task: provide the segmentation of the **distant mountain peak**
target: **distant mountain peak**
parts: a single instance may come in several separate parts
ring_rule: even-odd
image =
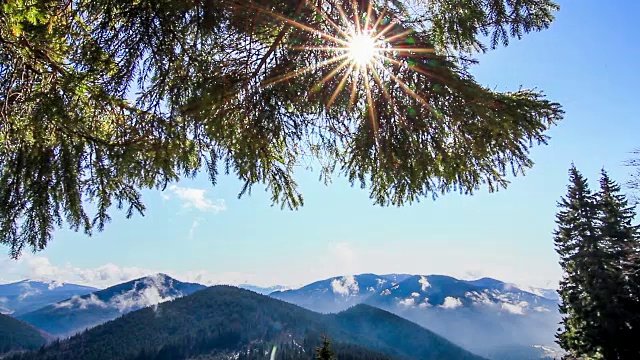
[[[80,330],[97,325],[132,311],[147,307],[156,307],[161,303],[171,301],[205,288],[203,285],[181,282],[165,274],[159,273],[139,278],[82,296],[73,296],[65,300],[29,313],[23,314],[20,318],[52,334],[62,336],[71,335]]]
[[[364,305],[360,305],[337,315],[322,315],[247,290],[225,285],[216,285],[182,299],[162,304],[159,308],[161,316],[147,309],[130,313],[96,328],[62,341],[60,346],[46,347],[36,355],[47,358],[84,359],[90,353],[95,360],[122,358],[134,358],[143,353],[149,358],[184,358],[214,358],[237,359],[240,354],[253,354],[252,358],[262,358],[274,349],[287,349],[288,354],[301,356],[283,358],[308,358],[323,333],[336,341],[333,345],[336,351],[347,350],[359,355],[355,358],[345,354],[344,358],[359,359],[396,359],[417,360],[440,359],[483,360],[436,334],[411,322],[383,310]],[[292,353],[288,350],[297,350],[299,354]]]
[[[93,305],[100,308],[116,308],[119,312],[124,313],[137,309],[149,306],[153,306],[163,302],[170,301],[185,295],[179,286],[174,285],[185,284],[163,273],[158,273],[129,281],[104,290],[81,297],[76,297],[54,305],[59,308],[65,307],[69,308],[75,305],[81,309],[85,309]]]
[[[464,280],[445,275],[386,275],[362,274],[335,277],[315,282],[299,289],[271,295],[278,298],[315,311],[338,313],[347,309],[347,314],[360,308],[362,303],[386,310],[427,327],[460,344],[483,351],[491,347],[512,341],[528,344],[553,344],[553,335],[559,319],[556,301],[549,299],[542,291],[523,289],[497,279],[486,277],[470,280]],[[364,291],[373,285],[375,292]]]
[[[130,282],[141,281],[149,281],[158,283],[160,282],[177,281],[179,281],[164,273],[154,273],[156,274],[151,274],[135,279],[133,279],[126,282]]]
[[[84,295],[98,289],[81,285],[71,284],[59,281],[51,280],[26,279],[8,284],[0,284],[0,313],[16,315],[23,314],[38,309],[56,302],[70,298],[75,295]]]
[[[266,286],[268,287],[259,286],[248,284],[241,284],[237,287],[255,292],[259,294],[267,295],[276,292],[291,290],[291,288],[286,286],[280,285]]]

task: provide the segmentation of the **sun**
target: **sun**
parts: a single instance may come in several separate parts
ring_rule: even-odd
[[[373,62],[377,51],[377,45],[375,39],[367,33],[363,32],[352,35],[348,44],[348,57],[359,67],[364,67]]]
[[[358,1],[327,0],[329,4],[336,5],[327,7],[316,6],[314,1],[301,1],[316,14],[310,18],[314,22],[324,20],[314,25],[295,20],[261,7],[259,9],[279,20],[288,25],[313,36],[313,40],[309,39],[309,43],[301,45],[298,38],[292,38],[291,50],[316,53],[320,56],[306,66],[265,79],[261,86],[265,88],[275,84],[285,82],[302,75],[322,69],[318,74],[323,76],[312,87],[313,92],[321,90],[334,78],[337,84],[326,101],[326,108],[330,108],[342,92],[350,90],[348,112],[359,102],[358,95],[364,91],[366,107],[374,132],[377,132],[378,122],[375,106],[377,96],[382,96],[392,106],[397,95],[392,96],[388,90],[392,83],[397,84],[407,96],[411,97],[430,110],[430,103],[403,81],[402,77],[395,74],[398,69],[405,69],[428,75],[428,71],[421,68],[415,58],[432,56],[435,50],[432,46],[420,47],[412,35],[414,30],[405,26],[390,12],[385,9],[376,12],[370,1],[366,8],[358,10]],[[263,64],[285,34],[284,28],[257,68]]]

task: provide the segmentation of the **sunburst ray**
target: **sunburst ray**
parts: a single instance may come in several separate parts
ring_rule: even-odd
[[[307,23],[291,19],[268,9],[260,9],[266,14],[309,35],[309,39],[314,38],[323,40],[315,44],[288,46],[295,51],[316,52],[321,60],[316,63],[264,81],[262,87],[274,85],[314,71],[319,71],[318,76],[319,80],[311,87],[314,89],[329,84],[333,78],[340,77],[325,104],[328,109],[335,103],[341,92],[350,91],[347,111],[351,112],[356,104],[361,104],[365,108],[375,134],[378,132],[379,122],[374,96],[382,96],[394,111],[399,110],[394,97],[389,93],[388,84],[395,83],[401,88],[403,93],[412,98],[429,110],[437,114],[427,100],[408,85],[395,73],[396,69],[414,71],[429,78],[438,79],[438,75],[420,66],[415,66],[407,57],[415,58],[436,57],[434,47],[415,46],[410,37],[414,30],[403,28],[399,19],[394,17],[388,9],[382,9],[378,14],[369,0],[367,7],[359,10],[357,0],[351,0],[345,3],[331,2],[332,8],[317,5],[311,1],[306,2],[307,8],[318,15],[314,23]],[[358,100],[359,94],[365,95]]]

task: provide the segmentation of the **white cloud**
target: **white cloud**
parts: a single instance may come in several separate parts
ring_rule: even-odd
[[[174,295],[166,295],[171,293],[172,287],[171,282],[165,284],[163,276],[156,274],[144,278],[140,281],[136,281],[130,290],[114,296],[107,302],[101,300],[94,294],[85,297],[75,296],[68,300],[55,304],[54,307],[59,308],[72,308],[87,309],[90,307],[109,308],[113,308],[123,313],[150,306],[156,306],[160,303],[173,300],[183,295],[180,292]]]
[[[533,310],[537,312],[550,312],[550,309],[543,307],[539,306],[541,307],[535,307]]]
[[[390,295],[391,293],[392,292],[388,289],[386,289],[382,291],[380,295],[387,296],[385,295]]]
[[[427,301],[430,299],[426,298],[419,304],[420,309],[421,308],[426,308],[431,307],[431,304]]]
[[[415,306],[415,299],[411,297],[410,298],[404,299],[399,301],[399,304],[407,307],[411,307]]]
[[[444,301],[442,305],[438,306],[445,309],[454,309],[458,308],[462,306],[462,303],[460,299],[452,297],[445,297]]]
[[[34,278],[53,278],[59,274],[59,269],[55,266],[51,264],[48,258],[40,256],[30,256],[26,258],[26,265],[30,268]]]
[[[529,304],[525,301],[518,301],[508,294],[504,294],[496,290],[490,291],[485,289],[482,293],[475,291],[466,293],[465,296],[473,301],[477,305],[482,305],[498,307],[502,310],[512,314],[520,315],[524,315],[529,307]]]
[[[421,276],[419,280],[419,284],[421,285],[421,289],[424,293],[431,285],[426,277],[422,276]]]
[[[0,260],[0,284],[9,283],[27,279],[49,283],[54,282],[53,286],[57,286],[62,283],[69,283],[96,287],[101,289],[132,280],[158,273],[164,273],[180,281],[197,283],[209,286],[219,284],[236,285],[248,283],[258,286],[287,285],[280,282],[284,278],[275,274],[251,273],[230,271],[226,272],[215,272],[204,270],[175,271],[169,268],[149,268],[120,266],[112,263],[108,263],[100,266],[84,268],[74,266],[70,263],[62,264],[53,264],[47,257],[34,255],[26,252],[19,260]],[[302,278],[298,285],[307,284],[311,279]]]
[[[287,267],[273,265],[285,261],[286,255],[274,255],[275,261],[260,260],[242,267],[245,262],[239,258],[224,270],[215,262],[189,269],[184,269],[183,263],[189,263],[188,254],[176,254],[172,259],[166,259],[165,265],[139,254],[140,262],[137,267],[128,267],[115,258],[112,269],[104,268],[111,264],[95,263],[78,267],[73,256],[69,265],[63,259],[50,265],[45,257],[39,265],[27,266],[27,261],[41,257],[27,252],[18,261],[0,258],[0,284],[31,278],[48,278],[65,282],[103,287],[130,280],[154,273],[163,272],[182,281],[198,282],[206,285],[251,283],[260,286],[283,285],[298,287],[322,279],[350,274],[370,273],[383,274],[401,273],[414,274],[442,274],[457,277],[470,269],[483,269],[482,274],[476,272],[475,276],[488,276],[512,283],[526,283],[537,287],[544,286],[544,281],[556,278],[555,274],[543,266],[512,257],[500,255],[498,260],[488,257],[466,255],[459,259],[459,251],[454,247],[440,247],[434,241],[432,245],[415,244],[417,248],[411,247],[411,240],[403,249],[411,248],[411,251],[400,251],[395,241],[377,241],[374,247],[370,243],[347,239],[337,239],[317,244],[321,255],[314,257],[304,256],[287,262]],[[203,216],[193,207],[194,216],[183,227],[182,236],[186,241],[193,220]],[[177,205],[181,207],[179,200],[173,192],[165,191]],[[204,219],[194,233],[194,238],[198,238],[204,226]],[[304,253],[308,247],[295,245],[290,249]],[[85,252],[89,262],[96,260],[89,253]],[[416,286],[416,291],[421,292],[421,285]],[[542,269],[531,273],[531,268]],[[214,199],[210,191],[205,194]],[[557,278],[562,277],[560,269]],[[175,270],[179,265],[180,271]]]
[[[19,296],[19,300],[22,301],[28,298],[29,297],[40,294],[42,292],[38,289],[32,288],[30,284],[25,282],[26,283],[22,283],[18,286],[20,286],[22,290]]]
[[[154,271],[135,267],[121,267],[112,263],[109,263],[99,267],[91,269],[86,269],[74,268],[70,269],[73,275],[81,280],[81,283],[86,284],[90,284],[97,287],[107,287],[119,283],[128,281],[148,275],[155,272]]]
[[[490,298],[488,293],[486,289],[485,290],[485,291],[481,293],[474,291],[465,293],[465,297],[466,297],[472,300],[475,304],[482,305],[494,305],[494,303]]]
[[[525,301],[520,302],[516,304],[512,303],[506,303],[506,302],[501,304],[502,309],[510,313],[518,315],[524,315],[527,308],[529,304]]]
[[[202,219],[195,219],[192,223],[191,227],[189,231],[189,240],[193,240],[195,232],[195,231],[198,227],[200,224],[200,220]]]
[[[414,292],[410,295],[413,297],[418,297],[421,295],[419,293],[415,292]]]
[[[509,283],[504,283],[503,287],[504,289],[504,291],[516,291],[520,290],[515,284]]]
[[[471,269],[473,270],[468,270],[461,272],[463,273],[458,274],[457,278],[461,280],[474,280],[479,279],[485,276],[485,274],[483,271],[475,269]]]
[[[106,308],[110,305],[100,300],[95,294],[91,294],[87,297],[73,296],[71,299],[61,302],[52,305],[56,308],[72,308],[87,309],[92,306],[93,307]]]
[[[333,292],[344,296],[347,296],[351,294],[357,294],[359,290],[358,284],[354,276],[346,276],[339,279],[334,279],[331,283],[331,285]]]
[[[138,286],[139,282],[136,282],[131,290],[118,295],[114,297],[109,301],[110,305],[116,308],[121,312],[125,312],[149,306],[154,306],[160,303],[173,300],[183,295],[172,296],[166,295],[170,290],[171,284],[165,284],[162,277],[157,275],[150,276],[142,280],[143,291],[138,290]]]
[[[55,281],[51,281],[48,285],[48,290],[52,290],[58,287],[60,287],[64,285],[64,283],[63,282],[54,280]]]
[[[226,202],[222,199],[218,199],[214,201],[206,198],[206,190],[202,189],[184,187],[180,187],[172,184],[168,189],[170,191],[183,202],[183,207],[188,208],[194,208],[203,211],[215,213],[217,214],[226,210]]]
[[[36,281],[40,281],[47,282],[50,289],[61,286],[65,283],[72,283],[92,286],[102,288],[114,285],[123,282],[142,277],[155,272],[147,269],[132,267],[121,267],[110,263],[94,268],[83,268],[75,267],[70,264],[60,265],[52,264],[48,258],[43,256],[37,256],[26,252],[19,261],[10,263],[11,278],[3,279],[3,282],[9,282],[30,279]],[[20,284],[25,289],[21,296],[25,298],[36,294],[38,290],[33,288],[27,283]]]

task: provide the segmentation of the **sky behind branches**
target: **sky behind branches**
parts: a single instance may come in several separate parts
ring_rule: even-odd
[[[164,272],[180,279],[212,284],[222,282],[296,286],[330,276],[369,272],[386,273],[446,274],[466,278],[489,276],[506,281],[546,287],[554,287],[561,275],[553,245],[554,220],[557,202],[566,190],[568,168],[572,162],[589,178],[592,188],[596,186],[600,169],[605,167],[618,182],[626,181],[631,170],[622,165],[633,149],[640,146],[640,98],[636,86],[640,81],[640,48],[637,44],[640,33],[636,18],[640,2],[625,0],[608,3],[592,0],[565,0],[554,24],[546,31],[527,35],[521,40],[479,57],[480,63],[471,70],[482,84],[501,91],[516,90],[520,87],[542,89],[549,98],[562,104],[566,112],[565,120],[550,131],[550,145],[532,148],[532,157],[536,164],[524,177],[515,178],[507,189],[490,195],[485,188],[471,196],[452,194],[400,208],[373,206],[366,191],[349,185],[345,178],[338,178],[328,187],[317,181],[318,173],[301,170],[298,174],[299,185],[305,198],[305,207],[293,212],[270,206],[269,195],[256,186],[252,195],[236,199],[242,185],[232,177],[220,177],[218,186],[212,187],[205,176],[173,185],[164,192],[146,191],[143,196],[148,209],[145,216],[126,220],[124,212],[114,211],[105,231],[90,238],[67,230],[58,230],[46,251],[26,255],[17,262],[3,256],[0,260],[0,283],[27,278],[45,278],[105,286],[154,272]]]

